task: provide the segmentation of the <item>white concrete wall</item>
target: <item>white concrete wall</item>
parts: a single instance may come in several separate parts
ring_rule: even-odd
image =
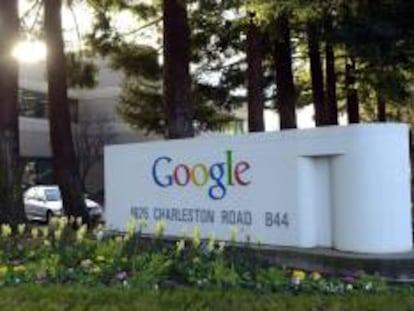
[[[250,240],[267,244],[303,247],[332,247],[344,251],[374,253],[402,252],[412,250],[411,202],[410,197],[410,169],[408,149],[408,126],[399,124],[370,124],[308,129],[212,138],[200,138],[163,142],[130,144],[106,147],[105,154],[106,221],[111,228],[124,230],[128,219],[141,213],[149,224],[145,232],[154,232],[154,226],[160,212],[171,213],[165,217],[167,235],[180,236],[183,227],[189,232],[198,225],[204,238],[210,233],[214,233],[217,238],[226,240],[230,239],[230,229],[233,225],[238,231],[237,239],[242,242],[249,236]],[[208,192],[216,183],[211,176],[201,187],[189,182],[184,186],[177,185],[161,187],[155,182],[154,173],[166,183],[175,166],[182,164],[194,167],[203,162],[207,167],[218,164],[226,168],[227,175],[220,179],[227,187],[226,197],[219,199],[210,198]],[[228,150],[233,150],[233,169],[237,161],[247,161],[251,166],[242,177],[250,183],[244,187],[228,180],[229,165],[225,155]],[[228,211],[252,214],[252,223],[231,223],[224,221],[222,215]],[[214,214],[214,220],[205,222],[188,218],[189,213],[208,213]],[[169,157],[171,161],[164,161],[154,169],[156,160],[161,157]],[[182,166],[179,174],[181,181],[185,181],[184,170]],[[288,222],[279,222],[284,214]],[[272,221],[267,221],[269,213],[274,216]]]

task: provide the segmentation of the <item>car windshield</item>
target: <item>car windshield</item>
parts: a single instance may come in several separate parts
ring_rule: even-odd
[[[47,189],[45,190],[46,200],[49,201],[60,201],[61,199],[60,193],[58,189]]]

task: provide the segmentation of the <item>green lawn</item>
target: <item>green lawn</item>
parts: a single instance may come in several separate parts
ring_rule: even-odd
[[[333,311],[338,310],[414,310],[414,296],[407,293],[364,295],[359,294],[339,296],[302,295],[280,294],[256,294],[248,291],[232,290],[213,290],[177,289],[168,291],[146,290],[142,291],[111,288],[58,287],[35,285],[37,286],[20,286],[12,288],[7,288],[0,290],[0,310],[12,311],[17,310],[39,310],[43,311],[54,310],[97,310],[101,311],[110,310],[204,310],[224,311],[233,310],[241,311],[246,310],[316,310],[320,311],[325,310]]]

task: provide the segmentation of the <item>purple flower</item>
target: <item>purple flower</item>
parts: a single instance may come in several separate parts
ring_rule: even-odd
[[[348,274],[341,278],[341,280],[345,283],[346,283],[350,284],[355,282],[357,278],[357,275],[354,273],[348,273]]]
[[[127,280],[128,276],[126,272],[125,271],[121,271],[116,274],[116,279],[122,282]]]

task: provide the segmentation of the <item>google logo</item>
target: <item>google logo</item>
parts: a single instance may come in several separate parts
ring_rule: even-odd
[[[233,150],[226,150],[224,161],[214,163],[207,165],[200,162],[192,165],[181,163],[176,164],[172,158],[167,156],[158,157],[153,163],[152,168],[152,176],[155,183],[162,188],[175,187],[185,187],[189,185],[202,188],[207,187],[207,191],[210,198],[214,200],[221,200],[226,196],[228,187],[235,186],[247,186],[252,182],[247,179],[246,173],[251,167],[250,163],[246,161],[233,162]]]

